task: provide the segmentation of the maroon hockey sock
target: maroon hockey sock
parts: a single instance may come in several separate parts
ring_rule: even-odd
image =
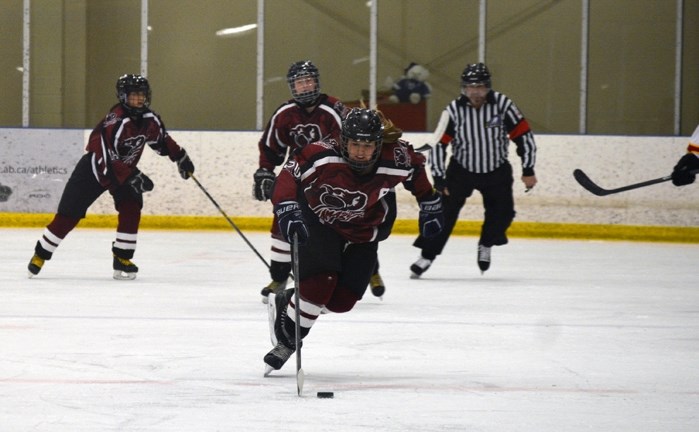
[[[343,313],[351,310],[359,299],[353,291],[343,286],[338,286],[334,291],[330,300],[326,304],[326,308],[332,312],[337,313]]]
[[[140,222],[141,212],[141,206],[135,201],[125,200],[120,203],[118,210],[118,224],[117,231],[121,233],[133,234],[137,234]]]
[[[73,218],[59,214],[56,214],[53,220],[48,224],[46,228],[53,234],[58,238],[63,239],[78,223],[80,219],[76,218]]]
[[[300,281],[300,295],[309,302],[318,305],[324,305],[330,300],[337,283],[337,273],[331,272],[314,275]]]

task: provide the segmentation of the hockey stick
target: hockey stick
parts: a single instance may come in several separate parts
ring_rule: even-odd
[[[301,319],[300,314],[300,294],[299,271],[298,239],[297,234],[294,234],[293,241],[293,253],[292,255],[295,286],[294,294],[295,314],[295,336],[296,360],[297,395],[300,397],[302,394],[305,375],[302,368],[301,347],[301,328],[300,323]]]
[[[188,174],[214,205],[224,217],[228,222],[237,232],[243,239],[247,244],[260,259],[265,265],[269,270],[270,264],[266,261],[236,225],[227,215],[219,205],[192,173]]]
[[[584,188],[593,194],[599,196],[604,196],[643,187],[668,181],[672,179],[671,175],[632,184],[613,189],[605,189],[599,186],[595,183],[580,169],[574,169],[573,175],[577,182]],[[690,171],[691,174],[699,174],[699,169]]]
[[[418,152],[422,152],[431,151],[433,146],[428,143],[425,143],[425,144],[419,147],[413,149]]]

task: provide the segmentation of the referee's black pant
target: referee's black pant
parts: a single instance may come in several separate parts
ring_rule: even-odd
[[[493,172],[482,174],[469,172],[452,159],[449,164],[446,175],[446,184],[450,195],[443,195],[445,226],[441,233],[435,237],[428,239],[420,236],[414,241],[414,246],[420,248],[422,257],[432,260],[441,253],[458,219],[459,213],[465,203],[467,198],[471,196],[474,190],[478,190],[482,194],[484,210],[484,222],[481,228],[479,243],[489,247],[508,243],[506,232],[515,217],[513,190],[513,175],[511,166],[507,161]]]

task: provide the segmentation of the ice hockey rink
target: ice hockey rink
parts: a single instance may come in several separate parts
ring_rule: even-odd
[[[699,431],[699,297],[697,260],[699,245],[689,244],[511,239],[509,246],[494,248],[492,269],[482,276],[475,263],[476,237],[452,237],[444,253],[421,280],[410,280],[408,266],[418,257],[410,236],[393,236],[380,245],[380,258],[387,291],[382,301],[368,293],[350,313],[322,315],[305,341],[302,353],[306,379],[303,397],[296,396],[295,358],[265,379],[262,357],[271,347],[266,312],[258,293],[268,281],[267,269],[236,232],[141,231],[135,261],[141,269],[136,281],[113,281],[110,248],[114,231],[78,228],[69,235],[38,277],[28,280],[26,266],[42,229],[1,229],[0,316],[0,431],[435,431],[558,431]],[[245,236],[268,259],[268,235],[254,232]],[[316,399],[318,391],[334,392],[334,399]]]

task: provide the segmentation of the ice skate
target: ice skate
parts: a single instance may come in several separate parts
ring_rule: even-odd
[[[289,279],[285,279],[283,282],[272,281],[266,286],[261,290],[262,299],[262,303],[267,304],[268,302],[268,296],[272,293],[277,294],[285,289]]]
[[[371,276],[370,281],[370,285],[372,294],[377,297],[381,298],[385,292],[385,285],[380,274],[377,272]]]
[[[288,347],[281,342],[278,343],[270,352],[265,355],[264,360],[265,364],[272,368],[274,370],[280,370],[287,361],[295,351],[295,349],[291,347]]]
[[[294,289],[287,289],[275,295],[274,300],[274,311],[273,336],[277,341],[273,340],[273,347],[280,341],[284,341],[288,346],[292,345],[285,333],[283,328],[284,322],[287,318],[287,312],[289,300],[294,296]]]
[[[40,257],[36,254],[34,254],[30,261],[28,265],[28,270],[29,272],[28,277],[31,278],[39,273],[43,266],[45,261],[44,259]]]
[[[270,293],[267,305],[268,309],[268,317],[270,333],[270,338],[272,347],[276,346],[278,342],[277,332],[281,331],[281,313],[286,313],[284,310],[290,298],[293,294],[293,290],[289,289],[278,293]]]
[[[138,271],[138,267],[130,260],[113,255],[113,267],[114,271],[113,278],[117,280],[134,280],[136,277]]]
[[[416,262],[412,264],[410,268],[411,272],[410,279],[418,279],[424,272],[428,270],[432,263],[432,260],[422,257],[420,257]]]
[[[294,290],[288,289],[273,296],[269,308],[275,310],[274,322],[270,329],[272,342],[275,343],[274,347],[264,358],[265,363],[274,370],[279,370],[295,351],[294,343],[284,330],[284,323],[287,318],[287,311],[289,299],[293,296]],[[265,374],[270,373],[269,369]]]
[[[492,247],[485,246],[479,243],[478,248],[478,255],[477,262],[482,274],[489,269],[491,260],[491,251]]]
[[[276,335],[275,328],[276,318],[277,312],[276,303],[276,299],[277,295],[274,293],[269,293],[267,304],[268,316],[269,329],[270,335],[270,339],[272,347],[276,346],[278,342]]]

